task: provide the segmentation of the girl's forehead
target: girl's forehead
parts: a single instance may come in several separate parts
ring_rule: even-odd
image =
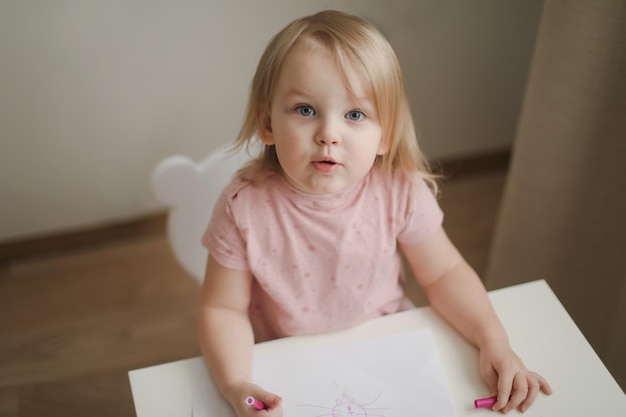
[[[345,87],[358,98],[365,99],[372,96],[372,85],[365,71],[355,62],[344,55],[342,56],[322,45],[315,43],[297,43],[286,55],[277,78],[278,85],[288,82],[295,83],[299,82],[306,83],[312,78],[322,78],[330,73],[338,74],[341,78]]]

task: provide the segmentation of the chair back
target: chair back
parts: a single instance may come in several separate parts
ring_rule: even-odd
[[[160,202],[167,207],[167,232],[170,245],[176,258],[184,269],[200,283],[203,281],[208,252],[201,244],[201,238],[209,222],[214,205],[223,189],[231,180],[238,169],[251,158],[245,146],[235,153],[224,147],[214,152],[198,164],[185,156],[175,155],[163,159],[153,170],[151,179],[153,191]]]

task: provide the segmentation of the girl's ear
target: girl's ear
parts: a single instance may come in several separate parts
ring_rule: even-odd
[[[377,152],[377,155],[382,156],[386,154],[389,150],[389,146],[387,142],[389,142],[383,138],[382,138],[379,145]]]
[[[264,145],[273,145],[274,141],[273,134],[271,126],[271,120],[269,115],[265,116],[266,117],[260,116],[259,119],[259,136],[261,140]]]

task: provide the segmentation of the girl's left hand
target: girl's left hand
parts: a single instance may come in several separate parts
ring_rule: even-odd
[[[480,369],[483,379],[487,382],[492,396],[497,396],[497,401],[491,409],[505,413],[517,408],[524,413],[533,403],[539,391],[550,396],[552,390],[545,378],[534,372],[529,371],[507,343],[491,343],[483,347],[480,352]]]

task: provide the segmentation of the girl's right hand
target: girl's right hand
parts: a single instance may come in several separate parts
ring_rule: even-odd
[[[282,397],[267,391],[257,385],[247,382],[234,387],[231,391],[228,396],[231,405],[235,411],[238,417],[283,417],[282,406]],[[250,396],[253,397],[266,405],[266,409],[258,410],[251,406],[245,403],[245,399]]]

